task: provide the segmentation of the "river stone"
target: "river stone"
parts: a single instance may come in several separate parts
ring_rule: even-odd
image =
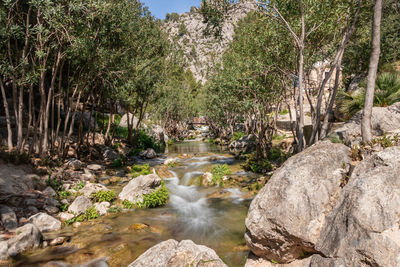
[[[122,200],[127,200],[131,202],[136,203],[137,201],[142,202],[143,200],[142,196],[151,193],[161,187],[161,179],[158,175],[154,174],[147,175],[142,175],[133,179],[124,187],[118,197]]]
[[[45,195],[53,197],[57,195],[57,194],[53,188],[49,186],[42,192],[44,195]]]
[[[219,267],[223,267],[227,266],[218,256],[215,251],[205,246],[197,245],[192,240],[184,240],[180,242],[170,239],[153,246],[141,255],[127,267],[146,267],[150,266],[155,267],[164,267],[187,266],[196,266]]]
[[[92,205],[90,199],[84,196],[78,196],[69,207],[68,210],[68,212],[78,215],[85,213],[87,209],[91,207]]]
[[[153,148],[149,148],[139,153],[139,156],[144,159],[153,159],[153,158],[157,157],[157,155]]]
[[[45,213],[39,213],[32,216],[28,219],[28,221],[36,226],[41,232],[45,232],[56,231],[61,229],[61,222],[53,217]]]
[[[108,208],[110,207],[110,203],[108,202],[102,202],[100,203],[95,203],[94,206],[98,212],[100,216],[106,215],[107,213]]]
[[[8,246],[7,241],[0,241],[0,260],[4,260],[8,258]]]
[[[98,258],[100,259],[95,259],[84,264],[71,264],[59,261],[53,261],[49,262],[44,266],[47,267],[108,267],[108,258]]]
[[[297,259],[306,252],[314,253],[314,246],[318,239],[327,215],[332,209],[341,191],[341,184],[350,163],[349,148],[341,144],[334,144],[329,141],[320,142],[287,160],[274,174],[266,185],[258,194],[251,203],[246,221],[247,230],[245,235],[246,243],[255,255],[282,263],[288,263]]]
[[[88,170],[96,172],[99,171],[103,170],[104,167],[102,165],[96,164],[91,164],[86,167]]]
[[[79,192],[84,194],[83,195],[89,198],[89,196],[90,198],[92,193],[96,193],[100,191],[110,191],[104,185],[91,183],[87,183]]]
[[[7,241],[8,247],[8,255],[13,257],[17,255],[23,251],[30,248],[39,247],[42,236],[40,230],[34,225],[29,223],[25,225],[16,229],[16,236],[15,236]]]
[[[66,212],[61,212],[63,213],[59,213],[58,216],[62,221],[67,221],[74,218],[75,216],[73,214]]]
[[[66,163],[66,167],[75,171],[79,170],[83,167],[83,163],[79,160],[74,158],[72,159],[71,159]]]
[[[22,168],[12,165],[0,164],[0,197],[16,195],[25,194],[26,192],[34,189],[34,185],[33,180],[34,178],[39,179],[36,175],[28,175]]]
[[[108,147],[105,147],[102,151],[102,155],[104,160],[107,161],[112,161],[116,160],[120,158],[120,155],[114,150]]]
[[[347,266],[400,266],[400,147],[392,147],[372,155],[357,165],[335,207],[328,217],[317,244],[316,249],[325,255],[333,258],[343,258]]]
[[[18,223],[16,215],[14,211],[9,207],[4,205],[0,205],[0,217],[3,227],[8,231],[12,231],[16,229],[18,225]]]
[[[371,125],[372,123],[372,131],[373,135],[377,136],[381,136],[386,133],[397,134],[395,133],[400,133],[400,101],[388,107],[373,107],[372,112]],[[347,122],[340,128],[333,132],[341,139],[347,140],[351,140],[361,138],[361,128],[362,112],[364,111],[359,111]]]

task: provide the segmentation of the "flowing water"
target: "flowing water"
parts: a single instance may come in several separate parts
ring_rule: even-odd
[[[244,239],[245,221],[250,200],[237,188],[226,188],[222,197],[209,197],[220,189],[213,187],[199,187],[199,178],[205,171],[210,171],[213,165],[226,163],[238,173],[246,174],[240,168],[240,163],[220,148],[209,143],[197,142],[181,142],[170,147],[166,156],[176,158],[179,163],[176,167],[170,169],[174,176],[165,180],[170,193],[170,201],[165,207],[153,209],[141,209],[109,215],[93,221],[88,222],[77,228],[71,226],[64,228],[61,232],[48,234],[49,235],[66,237],[69,241],[58,247],[51,247],[34,251],[19,258],[16,265],[21,266],[41,266],[51,260],[59,260],[71,263],[81,263],[95,258],[108,256],[110,266],[125,266],[131,262],[147,249],[160,242],[172,238],[178,240],[190,239],[199,244],[205,245],[214,249],[224,262],[231,266],[243,266],[248,252]],[[159,160],[149,163],[154,165],[160,162]]]

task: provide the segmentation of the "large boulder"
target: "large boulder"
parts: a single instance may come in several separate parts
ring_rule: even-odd
[[[315,254],[309,257],[303,259],[299,259],[287,264],[277,264],[273,263],[269,260],[257,257],[251,254],[248,258],[244,267],[345,267],[344,263],[342,259],[337,259],[325,258],[318,254]]]
[[[81,193],[85,196],[89,198],[90,196],[91,198],[91,194],[96,193],[100,191],[110,191],[104,185],[91,183],[87,183],[79,192]]]
[[[255,255],[282,263],[288,263],[297,259],[306,253],[316,253],[314,248],[325,222],[327,214],[331,211],[336,202],[342,189],[341,186],[350,166],[349,148],[341,144],[334,144],[329,141],[320,142],[300,153],[288,159],[281,168],[277,170],[266,185],[252,201],[246,221],[247,230],[245,236],[248,246]]]
[[[400,266],[400,147],[392,147],[372,155],[357,165],[350,178],[349,182],[344,189],[334,209],[329,215],[315,248],[327,257],[344,259],[346,266]]]
[[[143,195],[151,193],[155,190],[160,189],[162,180],[158,175],[154,174],[148,175],[142,175],[133,179],[124,187],[118,197],[122,200],[127,200],[131,202],[136,203],[137,201],[142,202],[143,200]]]
[[[78,196],[69,207],[68,210],[69,213],[74,213],[72,214],[79,215],[85,213],[87,209],[91,207],[92,205],[91,200],[88,198],[84,196]]]
[[[7,231],[12,231],[16,229],[18,225],[18,223],[16,215],[14,211],[9,207],[4,205],[0,205],[0,219],[3,226]]]
[[[167,267],[184,266],[223,267],[227,266],[218,256],[215,251],[205,246],[197,245],[192,240],[184,240],[180,242],[170,239],[154,246],[149,249],[128,266],[129,267],[146,267],[150,266],[155,267]]]
[[[45,213],[39,213],[32,216],[28,219],[28,221],[36,226],[41,232],[45,232],[56,231],[61,229],[61,222],[53,217]]]
[[[40,179],[35,175],[30,175],[21,168],[10,164],[11,165],[1,164],[0,162],[0,199],[3,197],[13,195],[20,195],[24,194],[29,191],[34,189],[34,185],[33,180],[35,178]]]
[[[372,116],[371,120],[372,126],[372,131],[373,135],[377,136],[381,136],[386,133],[393,134],[400,133],[400,101],[388,107],[373,107],[372,112]],[[352,140],[361,139],[361,129],[362,111],[358,111],[348,122],[338,129],[334,130],[334,134],[336,134],[340,139],[345,140]]]
[[[42,238],[41,232],[40,231],[35,225],[31,224],[27,224],[23,226],[16,229],[16,236],[13,237],[7,241],[8,250],[7,252],[9,256],[15,256],[27,249],[38,247]]]

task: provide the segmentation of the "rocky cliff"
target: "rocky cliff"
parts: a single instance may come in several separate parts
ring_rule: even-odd
[[[203,20],[203,16],[196,7],[189,12],[183,14],[172,16],[166,19],[164,26],[164,30],[168,33],[170,41],[183,56],[184,66],[191,70],[197,81],[205,82],[209,76],[214,65],[220,60],[223,53],[226,50],[234,35],[234,29],[238,22],[246,16],[250,12],[257,9],[255,1],[246,0],[232,5],[228,10],[224,16],[222,27],[221,37],[216,38],[213,34],[205,36],[204,32],[207,26]]]

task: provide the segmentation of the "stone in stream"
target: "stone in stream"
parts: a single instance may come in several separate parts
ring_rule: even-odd
[[[157,155],[153,148],[149,148],[139,153],[139,156],[144,159],[152,159],[157,157]]]
[[[172,239],[160,243],[152,247],[138,257],[135,261],[128,265],[128,267],[146,267],[150,266],[155,267],[164,267],[187,266],[196,266],[219,267],[225,267],[227,266],[218,256],[215,251],[205,246],[197,245],[192,240],[184,240],[180,242]]]
[[[57,194],[53,188],[49,186],[42,192],[42,193],[47,196],[54,197],[57,195]]]
[[[69,207],[68,210],[68,212],[78,215],[85,213],[87,209],[91,207],[92,205],[90,199],[84,196],[78,196]]]
[[[8,248],[7,252],[9,256],[15,256],[27,249],[38,247],[42,238],[41,232],[40,231],[35,225],[28,223],[23,226],[16,229],[16,235],[7,241],[7,244]]]
[[[159,189],[161,186],[161,179],[158,175],[154,174],[147,175],[142,175],[133,179],[124,187],[118,197],[122,200],[127,200],[131,202],[136,203],[137,201],[142,202],[143,200],[143,195],[151,193],[155,190]]]
[[[315,253],[314,248],[324,224],[328,213],[332,210],[342,189],[341,184],[347,173],[351,161],[349,155],[350,149],[342,144],[334,144],[329,141],[320,142],[287,160],[274,174],[266,185],[252,201],[246,220],[246,230],[245,239],[250,249],[255,255],[282,263],[288,263],[299,258],[305,253]]]
[[[80,160],[73,158],[69,160],[66,164],[66,168],[67,168],[71,169],[75,171],[79,170],[83,167],[83,163]]]
[[[73,214],[66,212],[62,212],[58,214],[58,216],[62,221],[66,221],[74,218],[75,216]]]
[[[111,204],[108,202],[102,202],[100,203],[95,203],[94,206],[95,208],[98,212],[100,216],[106,215],[107,213],[107,211]]]
[[[3,227],[8,231],[12,231],[16,229],[18,225],[18,223],[16,215],[14,211],[9,207],[4,205],[0,205],[0,217]]]
[[[52,261],[47,263],[44,267],[108,267],[108,258],[98,258],[100,259],[95,259],[83,264],[71,264],[59,261]]]
[[[28,219],[28,221],[36,226],[41,232],[45,232],[56,231],[61,229],[61,222],[53,217],[45,213],[39,213],[32,216]]]
[[[79,192],[83,194],[85,196],[89,198],[89,196],[90,198],[92,193],[96,193],[100,191],[110,191],[104,185],[91,183],[87,183]]]

